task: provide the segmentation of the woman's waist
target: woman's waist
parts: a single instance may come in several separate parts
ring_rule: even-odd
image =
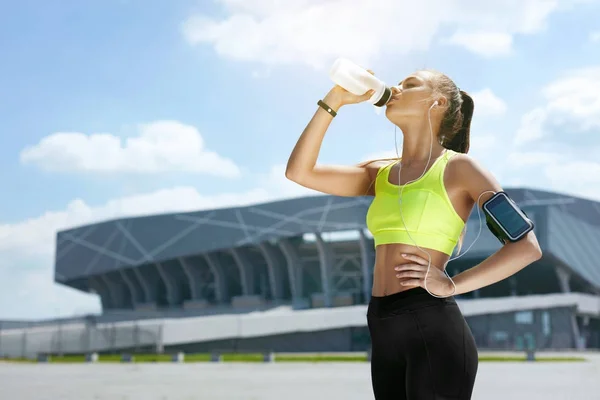
[[[438,267],[439,269],[446,264],[449,258],[449,255],[434,249],[413,246],[411,245],[399,243],[388,244],[378,245],[375,250],[375,271],[387,271],[394,274],[394,268],[401,265],[414,262],[403,257],[403,254],[408,254],[417,256],[423,258],[427,262],[431,261],[431,267]]]
[[[442,269],[449,257],[445,254],[429,249],[424,249],[420,250],[413,246],[397,244],[392,244],[388,245],[381,245],[376,248],[375,262],[373,276],[373,282],[372,295],[382,297],[402,291],[406,291],[407,287],[401,285],[401,282],[415,278],[407,277],[397,277],[398,271],[394,268],[406,264],[415,263],[402,256],[402,254],[410,254],[422,257],[426,264],[429,260],[426,253],[423,250],[427,251],[431,256],[431,262],[430,271],[434,268]],[[427,264],[422,267],[426,270]]]

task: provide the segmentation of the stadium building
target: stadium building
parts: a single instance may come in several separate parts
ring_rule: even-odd
[[[366,351],[370,346],[365,314],[371,289],[375,247],[364,222],[371,197],[350,198],[330,196],[314,196],[242,207],[119,219],[57,232],[55,281],[85,292],[96,292],[101,298],[103,315],[62,321],[59,329],[43,323],[28,328],[29,348],[51,352],[59,345],[61,352],[156,347],[161,351],[192,351],[269,349],[282,352],[309,351]],[[543,258],[512,276],[495,284],[467,294],[455,296],[480,349],[569,349],[600,348],[600,267],[595,253],[600,249],[600,203],[560,194],[530,189],[506,189],[511,196],[535,223],[535,231],[543,251]],[[488,231],[482,214],[481,235],[466,254],[448,265],[448,273],[452,276],[479,263],[500,248],[500,242]],[[468,222],[463,252],[471,246],[480,230],[478,215],[475,211]],[[31,345],[35,328],[37,337],[45,344]]]

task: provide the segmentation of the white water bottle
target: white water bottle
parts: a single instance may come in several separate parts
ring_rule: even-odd
[[[392,95],[391,89],[382,81],[363,68],[344,58],[338,58],[331,67],[330,72],[330,77],[335,83],[351,93],[359,96],[364,94],[370,90],[374,90],[375,92],[368,101],[370,103],[377,107],[382,107],[389,101]]]

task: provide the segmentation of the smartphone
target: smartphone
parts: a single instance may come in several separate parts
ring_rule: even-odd
[[[502,191],[497,193],[485,202],[482,206],[488,224],[493,232],[503,243],[507,240],[513,242],[518,241],[534,228],[534,224],[518,206],[508,196],[505,192]]]

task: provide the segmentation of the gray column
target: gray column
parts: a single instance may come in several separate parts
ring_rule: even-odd
[[[322,238],[321,233],[315,233],[316,241],[319,257],[321,277],[322,288],[324,299],[324,303],[325,307],[331,307],[333,303],[332,298],[333,295],[331,282],[332,278],[331,268],[332,270],[333,255],[329,246]]]
[[[266,242],[259,243],[259,248],[267,263],[267,267],[269,280],[269,284],[271,289],[271,295],[274,300],[281,300],[284,296],[283,277],[284,273],[282,264],[272,245]]]
[[[510,286],[511,296],[517,296],[517,280],[515,275],[511,275],[513,276],[509,277],[509,282]]]
[[[302,262],[296,250],[288,239],[280,239],[277,243],[285,258],[287,267],[291,294],[293,303],[297,301],[302,297],[303,289]]]
[[[122,278],[119,272],[121,270],[117,270],[103,275],[106,282],[111,288],[115,294],[116,300],[115,308],[126,308],[130,299],[130,295],[128,293],[128,287],[126,282]]]
[[[361,257],[361,265],[363,284],[363,293],[365,301],[368,303],[370,299],[372,292],[372,285],[371,272],[374,267],[374,249],[370,246],[366,236],[363,229],[359,229],[359,241]]]
[[[197,269],[196,269],[182,257],[179,257],[178,260],[188,280],[188,283],[190,288],[190,292],[192,300],[196,300],[200,299],[200,280]]]
[[[590,328],[590,316],[586,315],[582,317],[582,326],[580,334],[581,337],[580,348],[582,350],[586,349],[591,337],[592,332],[593,332]]]
[[[139,296],[137,289],[132,281],[127,275],[123,269],[118,269],[119,275],[120,273],[121,278],[125,283],[129,290],[131,301],[132,307],[135,308],[135,305]]]
[[[181,297],[175,280],[172,275],[170,275],[167,269],[163,264],[159,263],[155,263],[158,273],[161,279],[165,285],[167,293],[167,303],[171,306],[179,305]]]
[[[555,269],[558,279],[561,291],[564,293],[571,293],[570,285],[570,281],[571,273],[564,267],[556,265]],[[571,313],[570,318],[571,330],[574,342],[574,347],[578,348],[580,344],[580,333],[576,318],[576,308],[572,308],[570,312]]]
[[[570,272],[563,267],[559,266],[556,266],[555,269],[558,279],[561,290],[564,293],[569,293],[571,292],[570,287],[570,282],[569,284],[571,274],[570,273]]]
[[[100,296],[103,309],[104,308],[110,308],[114,307],[114,301],[111,296],[111,293],[103,280],[97,276],[92,276],[88,278],[88,286],[92,289]]]
[[[115,283],[111,281],[107,274],[102,274],[98,277],[103,282],[107,289],[110,294],[112,306],[112,308],[116,309],[123,308],[123,305],[121,299],[122,297],[118,287]]]
[[[134,274],[143,290],[144,298],[144,303],[149,303],[153,302],[152,298],[152,294],[153,292],[150,287],[150,285],[147,279],[145,279],[139,268],[135,267],[131,270],[133,270]]]
[[[577,307],[571,307],[570,312],[570,317],[571,327],[574,343],[574,348],[580,350],[582,349],[581,344],[581,334],[577,321]]]
[[[212,273],[215,284],[215,297],[219,303],[224,303],[228,297],[226,281],[224,272],[216,256],[213,254],[208,253],[203,255],[204,258]]]
[[[242,290],[242,295],[246,296],[254,294],[254,273],[252,264],[248,260],[246,256],[241,248],[232,248],[229,250],[235,261],[238,268]]]

